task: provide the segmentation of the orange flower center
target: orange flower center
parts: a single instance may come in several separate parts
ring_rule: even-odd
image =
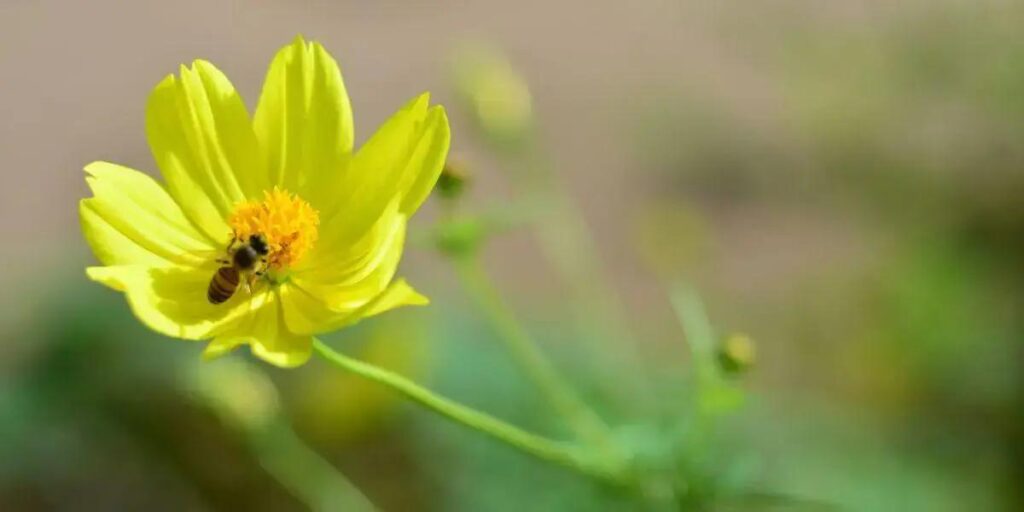
[[[267,257],[270,268],[276,270],[288,268],[296,264],[314,245],[318,236],[319,213],[305,201],[298,196],[276,187],[271,191],[264,191],[264,199],[260,201],[247,201],[237,204],[227,221],[237,240],[248,240],[253,235],[262,235],[267,243],[269,250]]]

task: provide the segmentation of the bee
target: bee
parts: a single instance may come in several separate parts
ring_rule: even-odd
[[[212,304],[220,304],[227,301],[234,295],[243,277],[247,278],[246,285],[251,288],[253,279],[263,274],[263,268],[266,264],[266,256],[270,250],[264,237],[258,234],[250,236],[249,240],[241,243],[234,238],[228,246],[228,252],[229,260],[222,259],[217,261],[224,265],[218,269],[211,279],[208,287],[207,294],[208,301]]]

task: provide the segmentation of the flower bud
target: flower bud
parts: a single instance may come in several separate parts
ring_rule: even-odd
[[[440,251],[450,256],[462,256],[474,253],[479,248],[487,233],[487,227],[480,219],[473,217],[467,217],[450,220],[439,226],[436,241],[437,246]]]
[[[729,374],[738,375],[744,373],[752,367],[756,360],[756,348],[752,339],[748,335],[736,333],[731,335],[721,342],[718,348],[718,359],[720,366],[725,373]]]
[[[486,47],[474,46],[463,50],[456,55],[454,72],[456,88],[468,106],[470,112],[486,135],[498,142],[506,143],[521,140],[530,129],[533,121],[531,94],[525,81],[513,68],[504,55],[497,51]]]
[[[439,196],[445,199],[455,199],[459,198],[471,180],[471,176],[468,170],[461,162],[450,160],[446,162],[436,186]]]

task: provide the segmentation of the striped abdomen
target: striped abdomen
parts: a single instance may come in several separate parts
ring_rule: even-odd
[[[230,299],[237,289],[239,284],[240,278],[239,272],[232,266],[223,266],[214,275],[210,282],[207,293],[208,301],[213,304],[220,304]]]

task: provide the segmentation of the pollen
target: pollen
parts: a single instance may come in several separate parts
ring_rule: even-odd
[[[228,223],[236,240],[247,240],[253,235],[262,235],[266,241],[269,249],[268,263],[272,270],[286,269],[298,263],[302,258],[314,245],[318,236],[319,214],[310,204],[296,195],[276,187],[271,191],[264,191],[264,199],[260,201],[247,201],[238,203],[228,219]]]

